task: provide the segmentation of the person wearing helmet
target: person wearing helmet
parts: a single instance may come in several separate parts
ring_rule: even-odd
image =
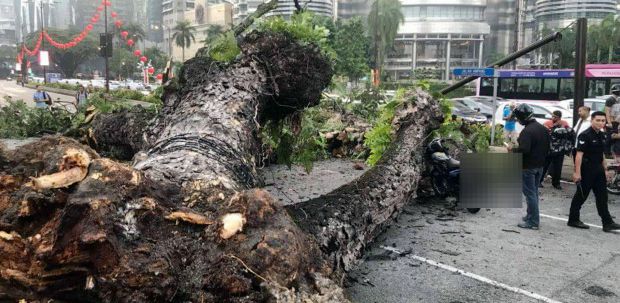
[[[577,186],[576,192],[571,202],[569,217],[567,225],[573,227],[585,229],[589,228],[589,226],[580,221],[580,209],[588,197],[591,190],[595,193],[597,211],[602,220],[603,226],[603,231],[608,232],[620,230],[620,225],[614,222],[608,208],[608,198],[606,186],[607,183],[604,154],[607,139],[607,135],[604,130],[606,122],[605,119],[606,114],[600,111],[597,111],[591,114],[591,127],[578,136],[577,152],[575,162],[575,170],[573,175],[573,179]]]
[[[508,152],[521,153],[523,156],[523,168],[522,172],[523,186],[522,190],[526,198],[527,206],[527,214],[517,226],[523,228],[538,230],[539,226],[539,199],[538,186],[542,176],[543,167],[549,150],[550,142],[550,136],[547,129],[533,118],[533,111],[532,107],[526,104],[520,104],[515,109],[513,113],[518,122],[524,126],[517,140],[519,146],[513,147],[510,143],[508,146]]]
[[[542,183],[550,167],[551,169],[550,174],[552,178],[552,186],[557,189],[561,190],[560,180],[564,156],[570,153],[572,147],[573,137],[573,132],[568,123],[564,120],[562,120],[562,111],[554,111],[551,120],[545,121],[543,125],[549,130],[551,139],[550,152],[546,158],[545,164],[543,170],[542,176],[539,187],[543,187]]]
[[[617,86],[612,88],[610,97],[606,99],[605,106],[605,110],[606,124],[607,132],[613,132],[613,130],[617,130],[620,123],[620,87]],[[611,139],[608,143],[605,150],[605,154],[610,155],[611,153],[611,146],[615,143],[616,139]]]

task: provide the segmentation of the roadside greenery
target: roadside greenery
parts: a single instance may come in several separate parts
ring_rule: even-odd
[[[154,105],[158,106],[162,105],[161,95],[163,91],[163,87],[161,85],[159,88],[147,95],[145,95],[141,92],[136,90],[124,89],[118,89],[110,91],[109,96],[113,98],[140,101],[156,104]],[[77,91],[81,85],[78,84],[56,83],[46,83],[45,87]],[[98,88],[91,88],[95,91],[89,95],[89,99],[94,98],[92,97],[104,98],[105,91],[104,88],[96,87]]]
[[[47,134],[55,134],[57,133],[66,134],[84,125],[87,115],[95,110],[101,113],[108,113],[125,108],[131,108],[130,104],[126,102],[110,102],[105,100],[99,96],[95,95],[89,99],[88,105],[78,108],[77,112],[71,113],[61,108],[43,109],[33,108],[29,106],[21,100],[16,100],[6,99],[7,106],[0,107],[0,138],[8,138],[15,139],[41,136]],[[151,111],[156,112],[156,108],[152,108]]]

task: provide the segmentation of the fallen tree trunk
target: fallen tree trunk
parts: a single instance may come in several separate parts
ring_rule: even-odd
[[[440,119],[438,105],[428,94],[418,90],[407,97],[407,101],[397,112],[393,127],[396,132],[396,138],[377,165],[371,169],[358,179],[326,195],[305,202],[287,206],[287,209],[299,227],[316,237],[321,249],[327,256],[332,267],[348,270],[360,256],[366,246],[397,216],[404,205],[415,195],[418,182],[425,167],[424,160],[424,143],[431,130],[439,127]]]
[[[266,120],[279,119],[318,102],[321,91],[331,79],[331,67],[319,50],[311,45],[300,45],[283,35],[250,33],[241,45],[243,58],[227,67],[198,57],[187,62],[182,71],[178,90],[166,92],[164,107],[155,121],[139,138],[134,134],[106,137],[132,151],[146,149],[132,167],[99,157],[94,151],[67,138],[49,137],[1,157],[3,168],[0,182],[0,299],[46,300],[50,298],[70,301],[99,302],[191,301],[196,302],[344,302],[342,290],[328,279],[341,277],[341,270],[348,268],[364,247],[398,211],[413,191],[420,168],[419,142],[427,135],[436,120],[438,109],[428,96],[418,92],[413,103],[406,103],[394,120],[398,130],[397,140],[382,163],[358,181],[366,189],[357,189],[351,184],[326,197],[324,201],[334,204],[322,206],[320,200],[310,201],[286,211],[264,191],[253,188],[260,184],[256,171],[257,131]],[[38,187],[31,177],[41,177],[52,186]],[[128,119],[112,120],[116,128],[127,124]],[[87,175],[80,175],[87,166]]]

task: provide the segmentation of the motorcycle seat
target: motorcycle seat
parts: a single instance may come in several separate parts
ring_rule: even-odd
[[[452,158],[450,158],[448,162],[448,168],[451,169],[460,168],[460,161],[456,160]]]

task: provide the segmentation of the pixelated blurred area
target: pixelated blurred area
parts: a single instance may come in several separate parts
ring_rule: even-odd
[[[522,155],[518,153],[469,153],[461,156],[460,193],[459,203],[462,207],[469,208],[520,208],[522,204]]]

